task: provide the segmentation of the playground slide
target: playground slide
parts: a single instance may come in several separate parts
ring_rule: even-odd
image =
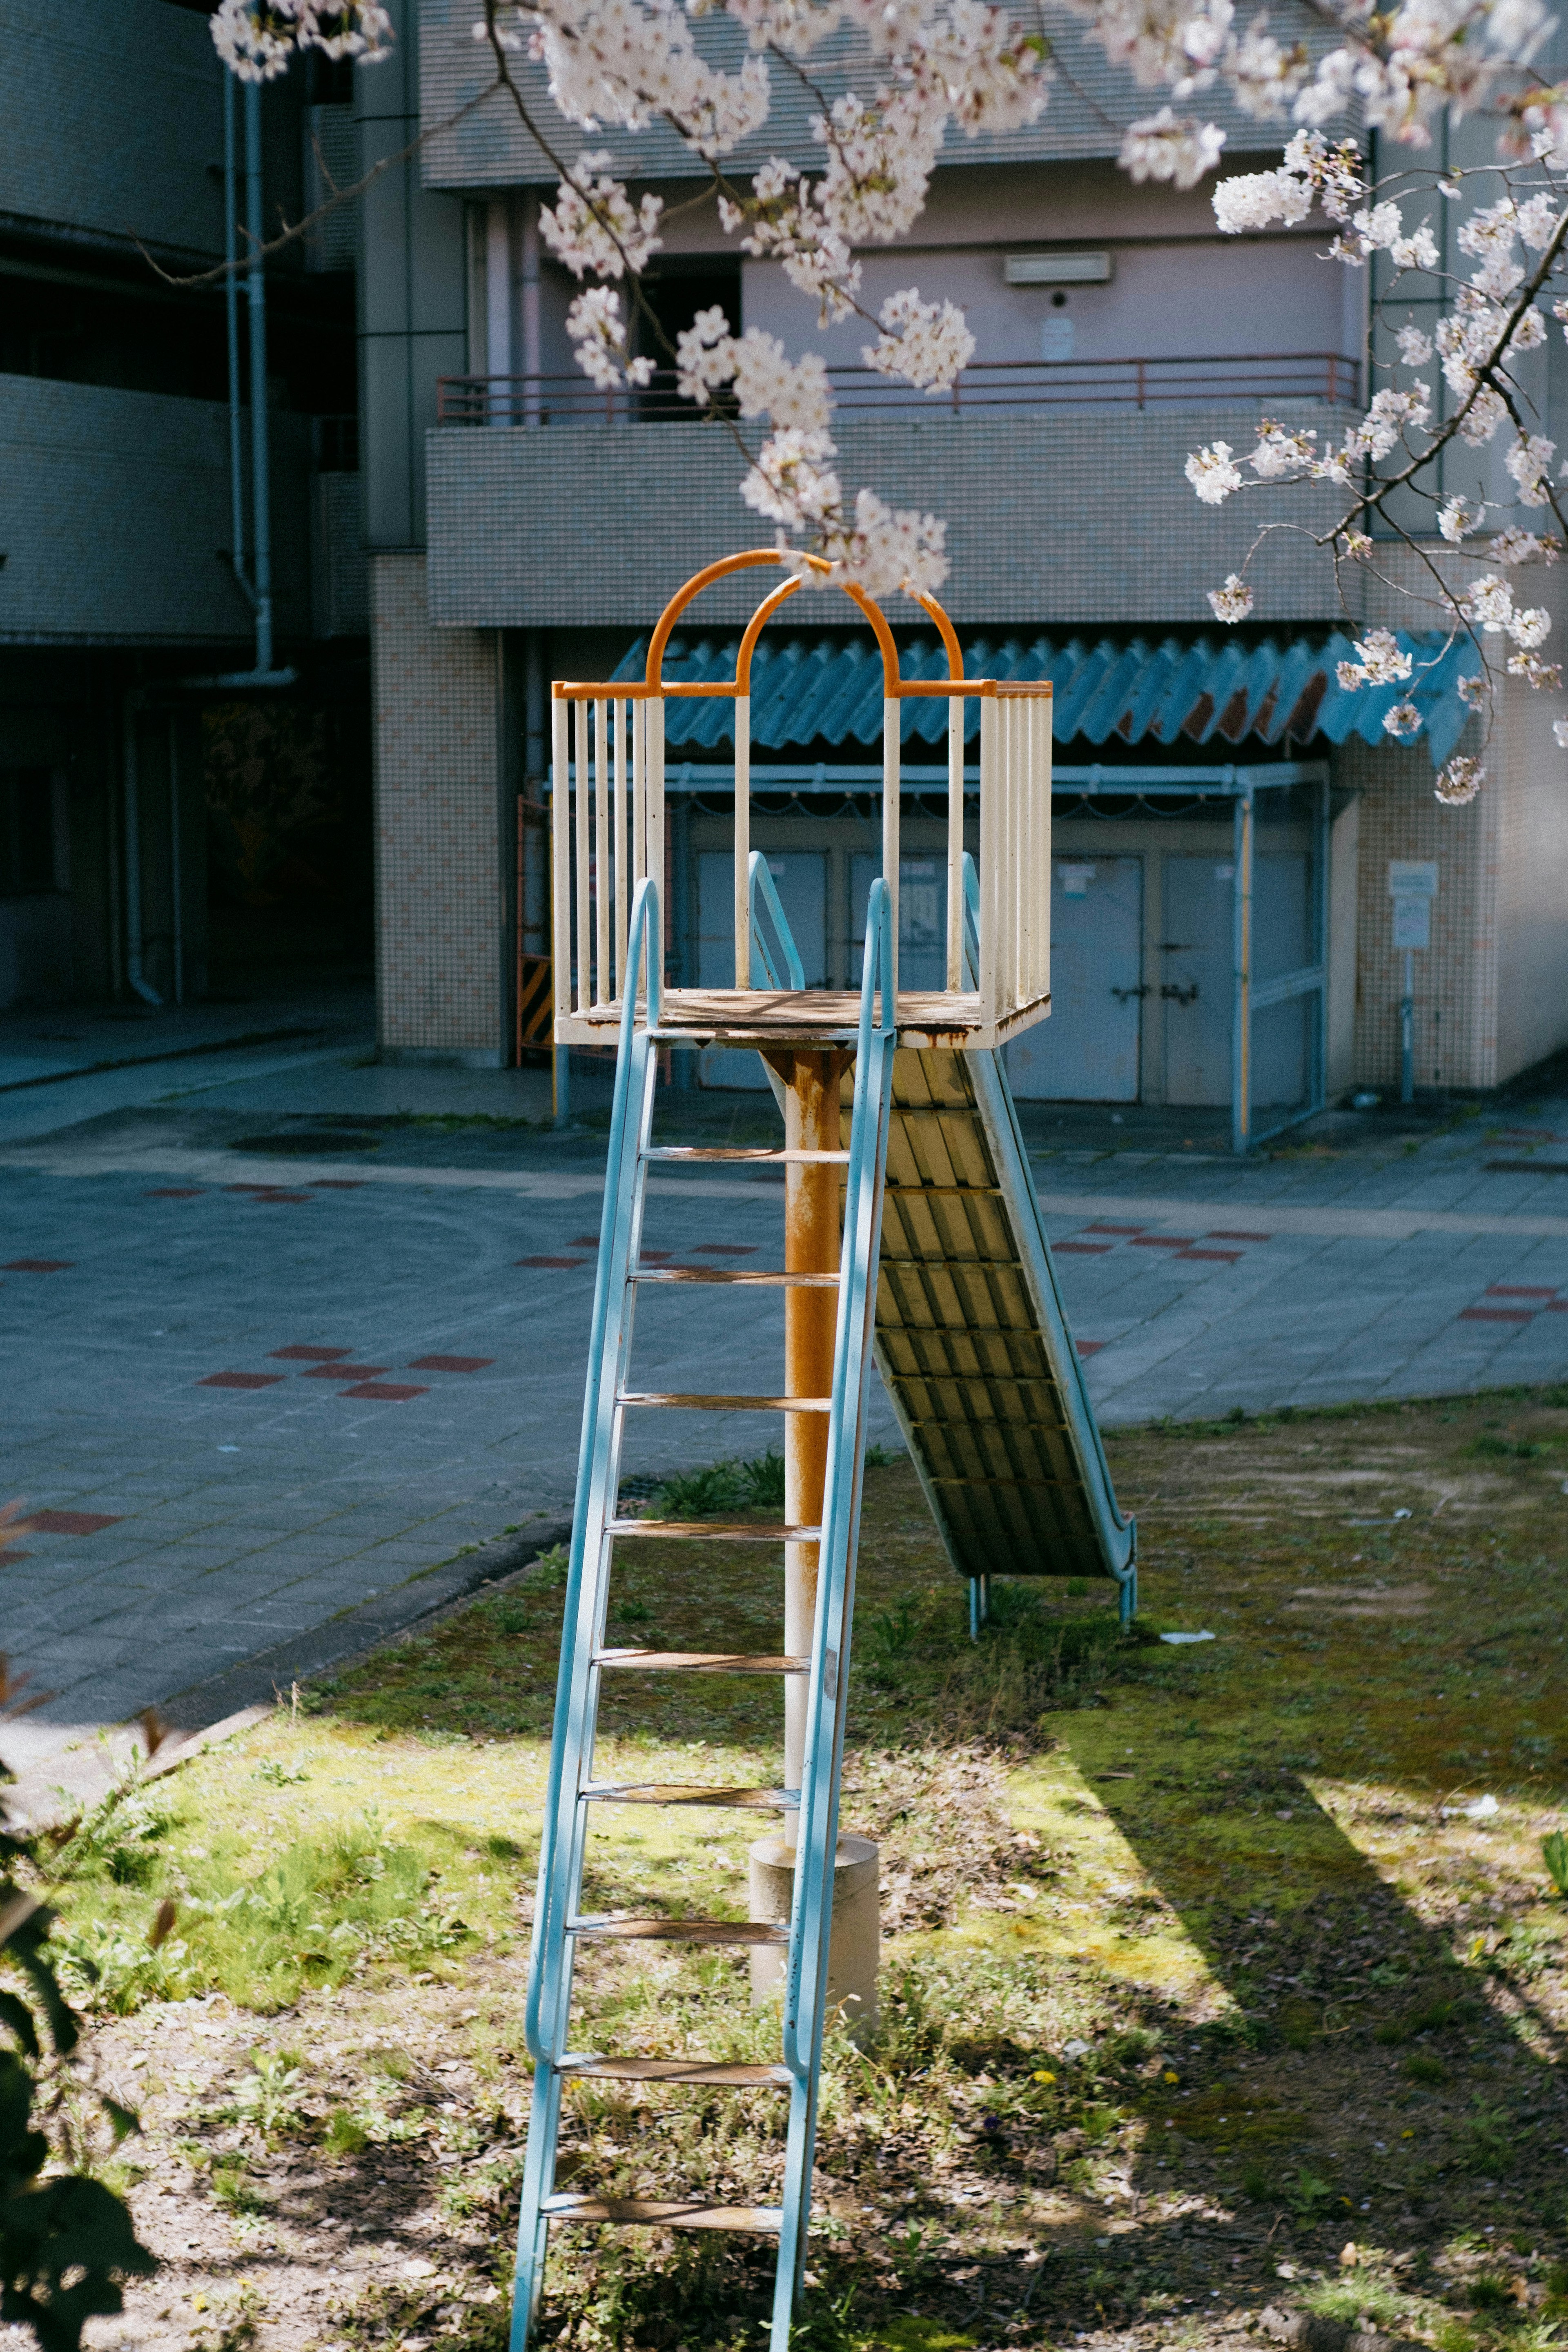
[[[1136,1527],[1120,1509],[1058,1285],[1000,1053],[899,1050],[895,1059],[875,1330],[877,1360],[954,1570],[973,1580],[994,1575],[1113,1578],[1125,1622],[1136,1608]]]

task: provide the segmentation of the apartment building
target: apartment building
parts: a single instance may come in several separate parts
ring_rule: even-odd
[[[371,917],[368,669],[353,299],[357,223],[342,206],[240,289],[232,331],[222,282],[226,221],[245,209],[248,184],[268,236],[353,168],[353,82],[319,60],[258,97],[230,97],[234,209],[226,199],[226,91],[204,12],[163,0],[87,0],[66,15],[19,0],[6,13],[6,68],[0,88],[0,1008],[120,999],[126,1007],[250,988],[300,966],[368,955]],[[258,509],[269,530],[270,646],[258,623]],[[263,317],[265,399],[258,434],[251,407],[250,321]]]
[[[1205,194],[1133,184],[1115,168],[1116,128],[1143,103],[1065,17],[1052,28],[1067,69],[1039,125],[1002,141],[952,142],[909,241],[862,255],[868,305],[904,284],[963,304],[979,349],[954,394],[924,397],[864,369],[858,321],[826,331],[774,266],[737,254],[676,140],[552,130],[569,153],[590,143],[668,200],[668,236],[651,289],[667,334],[710,304],[830,360],[845,478],[949,519],[949,608],[973,676],[1051,677],[1056,686],[1052,1019],[1013,1049],[1020,1096],[1226,1107],[1241,1145],[1354,1086],[1397,1083],[1405,965],[1389,877],[1427,896],[1427,946],[1411,950],[1418,1086],[1489,1089],[1568,1039],[1562,767],[1543,698],[1509,697],[1488,750],[1488,792],[1465,811],[1437,807],[1433,768],[1476,734],[1458,692],[1462,647],[1421,672],[1422,738],[1399,749],[1381,730],[1388,694],[1343,694],[1334,675],[1355,621],[1403,622],[1392,551],[1348,617],[1327,564],[1297,536],[1270,537],[1252,565],[1258,610],[1242,630],[1217,629],[1204,594],[1247,553],[1257,510],[1199,508],[1182,475],[1186,452],[1217,437],[1248,448],[1261,414],[1339,433],[1366,396],[1366,278],[1325,266],[1315,227],[1220,239]],[[663,370],[641,394],[604,395],[574,372],[563,326],[574,284],[552,263],[537,226],[554,176],[506,96],[490,97],[467,0],[429,0],[403,15],[395,59],[358,80],[363,162],[402,156],[366,196],[361,329],[375,715],[381,1043],[387,1058],[508,1063],[536,1027],[538,959],[547,955],[548,679],[638,676],[648,630],[669,593],[702,563],[767,537],[736,497],[742,464],[728,430],[691,420]],[[836,597],[799,594],[763,635],[751,685],[752,845],[766,851],[812,982],[848,979],[879,846],[880,701],[870,638]],[[669,971],[698,985],[731,980],[732,706],[720,698],[671,705],[667,773]],[[945,939],[945,721],[931,705],[910,707],[903,740],[900,924],[908,985]],[[669,646],[668,676],[725,677],[757,590],[746,576],[707,593]],[[811,163],[810,98],[775,77],[774,117],[737,175],[775,151]],[[908,676],[939,663],[934,631],[915,608],[889,611]],[[686,1077],[725,1087],[753,1081],[753,1058],[710,1051]],[[1226,117],[1228,169],[1263,166],[1258,126]],[[1562,352],[1541,354],[1542,404],[1558,404]],[[1331,509],[1303,490],[1291,519],[1321,530]],[[827,49],[814,78],[841,83],[847,56]],[[739,50],[735,27],[718,17],[702,37]]]

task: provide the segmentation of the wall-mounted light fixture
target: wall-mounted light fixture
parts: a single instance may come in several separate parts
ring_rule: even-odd
[[[1005,279],[1007,284],[1020,286],[1109,283],[1113,275],[1112,257],[1107,252],[1057,252],[1005,255]]]

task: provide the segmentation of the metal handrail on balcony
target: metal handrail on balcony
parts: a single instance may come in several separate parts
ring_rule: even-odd
[[[1112,405],[1142,409],[1175,403],[1315,401],[1335,405],[1360,405],[1359,362],[1340,353],[1317,353],[978,362],[964,370],[949,392],[927,394],[866,367],[837,367],[827,374],[840,413],[914,415],[1026,413],[1051,406]],[[444,377],[439,380],[437,418],[442,425],[531,427],[698,421],[701,412],[678,394],[672,372],[662,369],[644,390],[597,389],[579,373]]]

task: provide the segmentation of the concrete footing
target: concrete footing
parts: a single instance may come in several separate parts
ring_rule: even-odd
[[[828,2009],[841,2011],[853,2038],[859,2042],[873,2032],[879,2019],[878,1975],[879,1959],[879,1847],[868,1839],[845,1833],[839,1837],[836,1857],[827,1994]],[[788,1923],[793,1899],[795,1850],[779,1838],[760,1839],[750,1847],[750,1916],[753,1920]],[[751,1953],[752,1999],[759,2004],[775,1997],[783,1979],[786,1954],[779,1948],[762,1948]]]

